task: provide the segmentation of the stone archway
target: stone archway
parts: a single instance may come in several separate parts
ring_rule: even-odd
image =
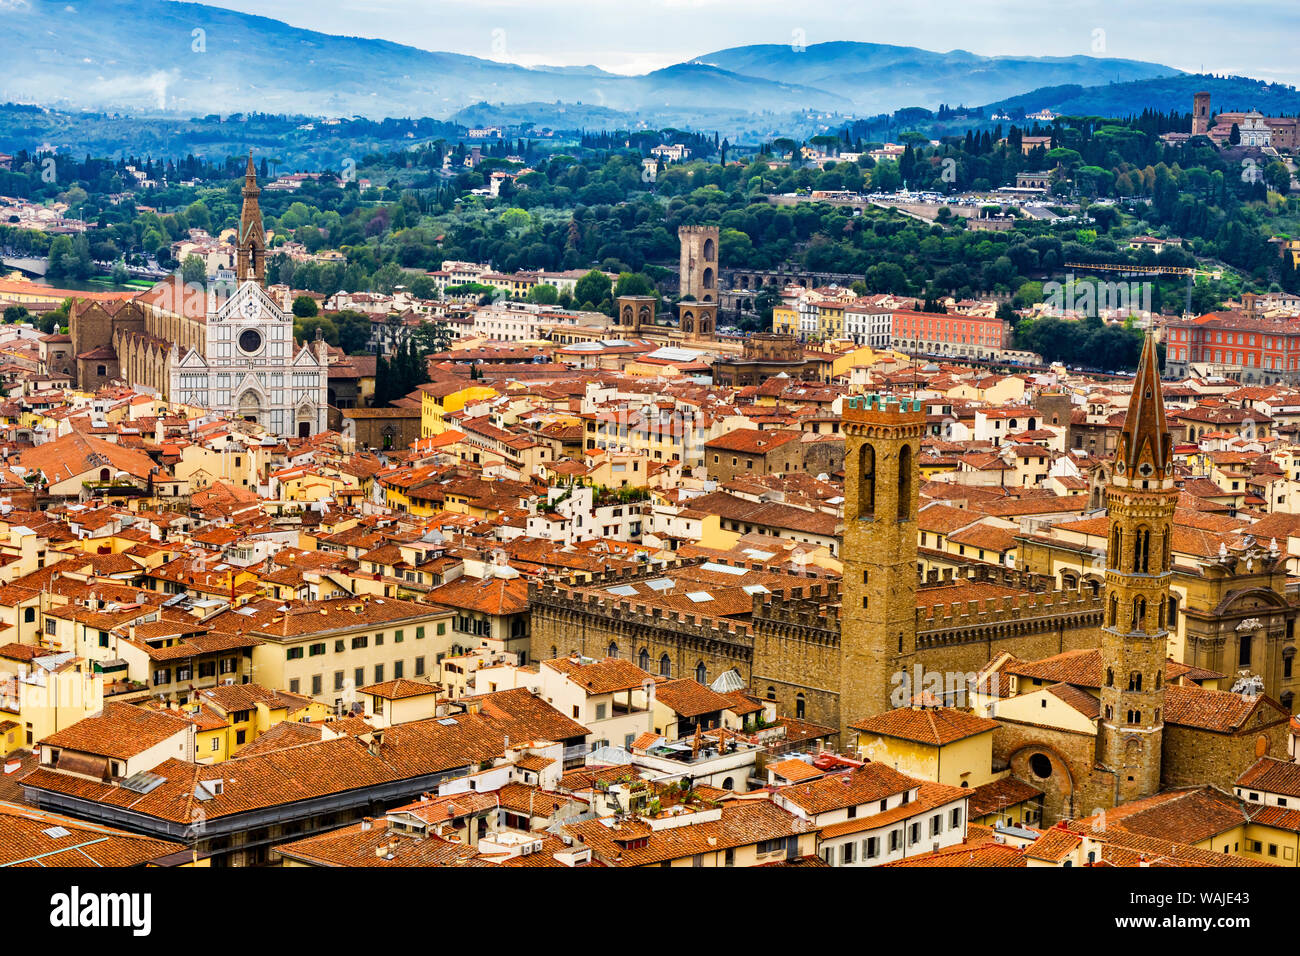
[[[298,407],[295,417],[295,434],[300,438],[309,438],[316,430],[316,408],[308,402]]]
[[[263,408],[261,398],[256,391],[250,388],[241,394],[237,407],[237,417],[245,421],[254,422],[261,422]]]
[[[1044,819],[1038,823],[1050,824],[1063,817],[1085,812],[1088,808],[1075,807],[1076,785],[1075,772],[1066,757],[1055,747],[1040,740],[1030,739],[1009,754],[1008,762],[1013,775],[1044,791],[1043,809]],[[1045,775],[1041,772],[1045,769],[1050,771]],[[1033,730],[1027,727],[1023,730]]]

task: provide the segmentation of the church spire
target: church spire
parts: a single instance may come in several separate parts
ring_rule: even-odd
[[[1154,335],[1147,333],[1116,455],[1114,474],[1106,495],[1109,530],[1106,575],[1106,607],[1101,643],[1103,669],[1096,748],[1097,762],[1114,776],[1113,804],[1155,794],[1161,782],[1165,671],[1169,632],[1177,629],[1177,605],[1170,592],[1174,522],[1179,493],[1173,479],[1171,439],[1166,424]]]
[[[243,203],[238,234],[236,276],[238,282],[253,281],[265,287],[266,247],[262,218],[259,202],[260,190],[251,150],[248,157],[243,190]]]
[[[1115,468],[1115,478],[1124,484],[1142,481],[1164,482],[1172,479],[1171,466],[1171,438],[1167,426],[1160,381],[1157,351],[1154,333],[1149,331],[1146,335],[1125,421],[1121,430]]]

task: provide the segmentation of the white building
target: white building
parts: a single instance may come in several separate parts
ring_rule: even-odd
[[[844,314],[844,329],[846,337],[851,338],[858,345],[887,350],[891,345],[893,316],[892,300],[888,300],[884,297],[871,297],[845,307]],[[892,307],[886,307],[886,302],[890,302]]]
[[[294,351],[293,316],[279,308],[255,281],[244,281],[226,303],[208,312],[205,355],[193,349],[172,357],[170,392],[176,402],[209,409],[217,414],[256,422],[277,436],[309,437],[327,429],[327,393],[328,355],[323,339]]]
[[[569,544],[601,538],[632,542],[641,540],[645,503],[620,501],[616,497],[597,503],[594,489],[588,486],[575,485],[570,487],[551,487],[548,491],[545,505],[534,504],[526,523],[528,536]]]
[[[783,788],[772,795],[775,804],[820,828],[820,854],[829,866],[874,866],[934,851],[962,843],[966,837],[968,790],[909,777],[881,763],[869,763],[851,770],[819,775],[810,767],[811,779]]]

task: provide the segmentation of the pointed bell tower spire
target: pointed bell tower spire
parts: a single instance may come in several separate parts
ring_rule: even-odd
[[[1128,484],[1136,482],[1164,482],[1173,478],[1170,470],[1172,454],[1171,439],[1167,426],[1159,373],[1157,349],[1153,331],[1146,335],[1125,421],[1121,430],[1115,466],[1115,480]]]
[[[248,156],[244,186],[242,191],[243,203],[237,240],[237,253],[236,274],[237,282],[254,281],[265,287],[266,251],[265,236],[259,202],[260,191],[251,149]]]

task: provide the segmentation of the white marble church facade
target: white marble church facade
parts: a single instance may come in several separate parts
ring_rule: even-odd
[[[204,355],[192,348],[172,356],[170,393],[175,402],[209,409],[220,415],[256,422],[280,437],[309,437],[327,429],[328,356],[325,342],[318,340],[294,351],[293,316],[278,307],[255,280],[245,280],[223,304],[208,311]]]

